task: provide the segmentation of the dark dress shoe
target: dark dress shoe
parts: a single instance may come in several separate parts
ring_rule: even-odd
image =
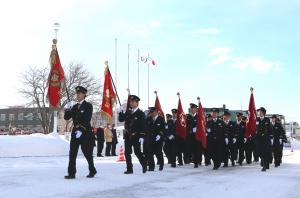
[[[266,170],[266,168],[262,168],[263,169],[261,171],[265,172]]]
[[[173,168],[176,168],[176,164],[171,164],[172,169]]]
[[[198,164],[196,164],[195,163],[194,168],[198,168]]]
[[[162,171],[164,166],[162,165],[159,166],[159,171]]]
[[[75,175],[71,174],[68,175],[63,177],[66,179],[75,179]]]
[[[93,178],[97,173],[97,171],[93,172],[91,172],[85,177],[89,178]]]
[[[133,170],[127,170],[123,173],[126,174],[133,174]]]

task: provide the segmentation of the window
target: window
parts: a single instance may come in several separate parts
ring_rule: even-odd
[[[32,113],[28,113],[26,117],[28,121],[29,119],[30,121],[33,120],[33,114]]]
[[[18,116],[18,120],[23,120],[24,118],[24,113],[19,113]]]
[[[6,121],[6,114],[1,114],[0,117],[0,121]]]
[[[14,121],[15,119],[15,115],[13,114],[9,114],[9,121]]]

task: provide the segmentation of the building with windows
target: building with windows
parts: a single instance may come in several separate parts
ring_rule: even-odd
[[[39,119],[40,115],[37,108],[27,108],[23,106],[12,106],[4,109],[0,109],[0,130],[3,131],[10,131],[19,129],[23,130],[29,130],[38,132],[42,132],[42,127]]]

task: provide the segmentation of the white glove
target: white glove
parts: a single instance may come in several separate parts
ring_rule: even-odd
[[[175,138],[174,135],[170,135],[168,138],[170,139],[168,140],[171,140]]]
[[[75,132],[77,140],[78,139],[81,137],[82,133],[82,132],[78,130],[76,131]]]
[[[271,139],[271,145],[273,145],[273,139]]]
[[[247,141],[247,138],[244,138],[244,143],[248,142]]]
[[[66,105],[67,110],[68,109],[71,109],[73,105],[73,102],[72,101],[68,101]]]
[[[233,138],[233,144],[237,143],[236,142],[236,138]]]
[[[207,132],[210,133],[211,131],[211,129],[209,128],[207,128]]]
[[[228,145],[228,141],[229,142],[227,137],[226,139],[225,137],[225,141],[226,145]]]
[[[156,142],[159,141],[161,137],[159,136],[161,135],[157,135],[156,138],[155,142],[156,140]]]
[[[193,133],[196,133],[196,128],[195,126],[192,130]]]
[[[139,138],[139,142],[142,146],[144,142],[144,138]]]
[[[282,144],[282,139],[279,139],[279,143]]]

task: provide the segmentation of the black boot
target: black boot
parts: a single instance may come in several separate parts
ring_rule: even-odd
[[[164,166],[162,165],[159,166],[159,171],[162,171]]]
[[[97,173],[97,171],[92,171],[94,172],[91,172],[85,177],[89,178],[93,178]]]
[[[145,163],[143,166],[142,164],[143,173],[146,173],[147,171],[147,165]]]
[[[194,164],[194,168],[198,168],[198,164]]]
[[[176,163],[172,163],[171,166],[173,168],[177,167],[176,166]]]
[[[75,174],[69,174],[66,176],[63,177],[66,179],[75,179]]]

